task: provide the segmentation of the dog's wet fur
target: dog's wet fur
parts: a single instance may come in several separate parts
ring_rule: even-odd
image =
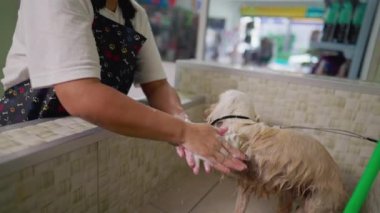
[[[243,151],[249,158],[247,171],[233,174],[238,178],[238,193],[235,208],[235,213],[244,213],[246,209],[249,198],[252,193],[259,198],[274,195],[279,196],[279,203],[276,212],[283,213],[291,212],[295,200],[300,201],[300,205],[295,212],[316,213],[333,213],[343,212],[344,205],[347,199],[347,195],[343,185],[338,166],[324,147],[313,137],[293,131],[272,127],[258,121],[258,117],[255,111],[250,98],[245,93],[235,90],[229,90],[219,95],[219,101],[206,110],[207,119],[208,123],[227,115],[238,115],[250,117],[252,120],[240,119],[227,119],[218,123],[218,127],[228,127],[226,138],[227,142]]]

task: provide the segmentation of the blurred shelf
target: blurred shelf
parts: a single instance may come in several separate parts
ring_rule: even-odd
[[[344,54],[346,58],[351,59],[353,58],[355,50],[355,45],[344,44],[329,42],[313,42],[310,44],[310,48],[313,49],[327,50],[334,51],[340,51]]]

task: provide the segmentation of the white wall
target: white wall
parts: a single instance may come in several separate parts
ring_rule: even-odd
[[[8,54],[9,48],[10,48],[15,27],[17,18],[17,13],[19,6],[19,0],[1,0],[0,3],[0,79],[3,78],[2,70],[5,65],[6,55]],[[0,83],[0,98],[2,95],[2,86]]]
[[[237,26],[239,26],[240,14],[240,9],[241,3],[235,0],[210,0],[209,11],[209,17],[216,18],[224,18],[226,21],[226,30],[230,30]]]

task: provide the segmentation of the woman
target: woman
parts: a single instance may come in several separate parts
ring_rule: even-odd
[[[159,56],[145,12],[134,0],[35,0],[33,1],[21,1],[18,20],[11,48],[8,55],[2,82],[6,91],[0,103],[0,125],[7,125],[34,119],[72,115],[76,116],[119,134],[168,142],[184,148],[179,148],[180,154],[186,149],[188,162],[193,166],[191,152],[200,155],[216,169],[225,173],[235,170],[242,170],[247,167],[242,161],[245,156],[237,150],[219,141],[223,132],[205,124],[195,124],[183,121],[186,117],[173,88],[169,85],[163,72]],[[152,108],[144,105],[126,96],[132,83],[141,86]],[[225,150],[229,151],[227,155],[222,154]]]

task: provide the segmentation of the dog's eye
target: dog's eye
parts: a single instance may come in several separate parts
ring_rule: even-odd
[[[223,121],[220,121],[216,123],[215,126],[219,128],[220,127],[223,125]]]

